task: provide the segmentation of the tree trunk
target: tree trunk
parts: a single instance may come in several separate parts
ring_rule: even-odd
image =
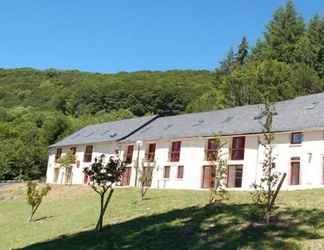
[[[41,203],[37,204],[36,206],[32,206],[30,217],[29,216],[28,222],[31,222],[33,218],[33,217],[37,210],[40,204]]]
[[[100,194],[100,204],[99,217],[96,227],[96,231],[101,231],[102,227],[102,221],[103,213],[103,209],[104,203],[105,193],[101,193],[103,194]]]
[[[102,231],[103,227],[103,223],[104,215],[108,205],[113,193],[114,189],[111,189],[109,192],[108,196],[105,202],[105,194],[104,192],[101,196],[100,203],[100,212],[99,217],[95,230],[99,232]]]

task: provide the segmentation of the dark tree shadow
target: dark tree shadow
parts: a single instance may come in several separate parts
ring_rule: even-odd
[[[55,216],[46,216],[38,218],[32,221],[37,222],[44,220],[47,220],[52,218]]]
[[[269,225],[254,226],[250,223],[251,215],[251,204],[224,204],[216,206],[195,207],[173,210],[166,213],[137,218],[117,224],[105,226],[103,233],[96,233],[92,231],[86,231],[71,235],[63,235],[55,239],[31,245],[24,248],[29,250],[36,249],[149,249],[237,249],[245,247],[252,249],[294,249],[298,248],[296,241],[318,238],[320,235],[311,229],[314,222],[319,223],[324,223],[324,211],[320,210],[289,209],[281,211],[278,216],[280,217],[280,223]]]

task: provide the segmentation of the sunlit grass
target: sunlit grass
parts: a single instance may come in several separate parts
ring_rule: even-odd
[[[92,231],[95,225],[98,215],[99,201],[96,193],[86,186],[55,186],[41,206],[35,216],[35,222],[27,223],[30,208],[25,201],[24,188],[21,184],[12,188],[0,189],[0,249],[7,249],[27,247],[27,249],[218,249],[256,249],[276,249],[284,247],[288,249],[302,248],[319,249],[324,245],[324,230],[317,224],[324,223],[324,189],[288,192],[281,193],[278,200],[280,208],[279,214],[283,221],[279,224],[260,228],[251,228],[251,207],[249,193],[245,192],[239,192],[231,193],[229,201],[220,206],[206,206],[208,201],[208,192],[202,191],[160,190],[150,190],[145,201],[140,201],[139,193],[136,189],[128,188],[117,189],[109,206],[105,219],[106,226],[103,233],[97,234]]]

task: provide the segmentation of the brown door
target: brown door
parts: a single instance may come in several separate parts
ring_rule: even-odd
[[[202,188],[210,188],[214,187],[215,183],[215,167],[213,166],[203,166],[203,173]]]
[[[126,169],[122,176],[121,183],[122,186],[129,186],[130,184],[131,171],[131,167],[126,167]]]
[[[300,183],[300,166],[299,162],[295,162],[291,164],[291,185],[299,185]]]

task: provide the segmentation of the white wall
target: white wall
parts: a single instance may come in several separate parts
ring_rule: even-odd
[[[145,141],[141,148],[139,156],[140,162],[140,167],[149,143],[156,143],[155,159],[156,163],[153,175],[152,186],[156,188],[195,189],[200,189],[202,184],[202,177],[203,165],[210,165],[205,159],[205,149],[208,138],[180,138],[181,144],[180,162],[169,162],[169,151],[172,140]],[[282,173],[286,172],[288,175],[283,185],[283,189],[293,189],[318,187],[322,185],[324,148],[323,131],[313,131],[309,132],[304,132],[304,142],[300,145],[290,145],[290,133],[281,133],[275,135],[274,150],[275,160],[277,169]],[[262,174],[262,165],[264,152],[262,146],[259,142],[263,135],[248,135],[246,138],[245,153],[244,160],[240,161],[227,161],[231,165],[243,165],[243,173],[242,186],[241,190],[248,190],[254,182],[259,181]],[[93,144],[94,148],[93,159],[103,153],[107,155],[113,154],[116,148],[121,149],[121,156],[125,155],[128,144],[104,143],[99,144]],[[300,171],[301,177],[299,186],[290,186],[290,161],[292,157],[300,157],[301,163]],[[77,158],[82,162],[79,168],[73,167],[73,184],[79,184],[83,183],[83,176],[82,169],[90,164],[82,163],[85,145],[81,145],[77,147]],[[47,182],[52,183],[54,170],[53,171],[55,153],[56,149],[50,150],[47,177]],[[131,180],[131,185],[134,186],[135,180],[135,168],[137,156],[137,149],[135,145],[133,156],[133,162],[128,166],[132,167]],[[184,174],[183,179],[177,179],[177,166],[184,165]],[[164,166],[171,166],[170,178],[166,179],[163,178],[163,170]],[[229,148],[232,138],[227,137]],[[70,147],[65,147],[62,152],[66,152]],[[225,153],[230,153],[226,149]]]
[[[76,155],[76,161],[80,161],[80,165],[74,164],[72,168],[72,184],[83,184],[84,178],[83,169],[91,165],[94,161],[96,157],[100,157],[103,153],[107,159],[114,154],[115,150],[121,146],[114,142],[111,143],[106,143],[86,144],[89,145],[93,145],[93,149],[92,160],[91,162],[83,162],[84,153],[86,145],[79,145],[66,146],[62,147],[62,156],[68,152],[72,146],[74,146],[77,148]],[[54,183],[54,168],[60,166],[55,161],[56,148],[51,148],[49,151],[49,157],[47,171],[47,176],[46,183]],[[64,184],[64,180],[65,170],[64,168],[60,168],[59,172],[59,176],[57,184]]]

